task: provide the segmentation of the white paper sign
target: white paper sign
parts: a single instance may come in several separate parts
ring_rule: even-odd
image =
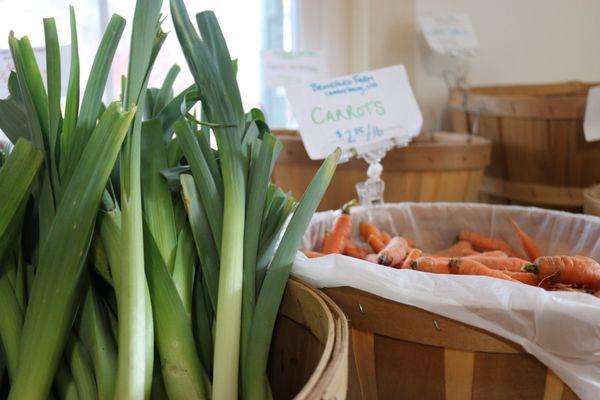
[[[393,139],[400,143],[406,143],[413,137],[419,134],[422,124],[422,116],[411,89],[405,69],[401,64],[377,70],[297,85],[286,86],[287,95],[298,123],[300,132],[308,154],[311,159],[323,159],[339,146],[347,154],[353,149],[359,154],[378,148]]]
[[[304,83],[325,77],[326,76],[324,56],[322,52],[316,51],[302,51],[292,52],[267,50],[262,52],[262,61],[264,82],[267,87],[274,87]]]
[[[428,15],[419,17],[421,28],[428,44],[434,51],[441,53],[447,53],[455,51],[475,50],[479,47],[479,43],[468,15],[463,13],[447,13],[449,14]]]
[[[600,140],[600,85],[589,89],[588,93],[586,109],[584,119],[584,135],[587,142],[591,142]]]

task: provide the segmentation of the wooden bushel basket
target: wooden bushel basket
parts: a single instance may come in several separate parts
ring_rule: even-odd
[[[382,161],[383,170],[382,178],[385,182],[385,202],[413,201],[418,202],[430,201],[473,202],[477,201],[484,168],[489,164],[491,147],[489,140],[465,135],[439,132],[433,135],[433,140],[415,139],[408,147],[391,150]],[[274,131],[278,138],[283,142],[284,146],[273,172],[273,181],[284,190],[289,190],[297,199],[301,196],[321,162],[310,160],[297,131]],[[367,180],[367,163],[361,159],[355,159],[339,165],[332,181],[320,205],[318,210],[338,209],[345,203],[357,196],[355,188],[356,183]]]
[[[492,140],[492,158],[482,185],[482,192],[488,196],[485,200],[500,203],[534,205],[580,211],[583,204],[583,189],[600,181],[600,142],[586,143],[583,133],[583,122],[588,90],[592,85],[578,82],[547,85],[473,87],[467,90],[454,90],[450,100],[450,114],[452,129],[458,132],[478,131],[478,135]]]
[[[518,345],[491,333],[414,307],[395,302],[349,287],[323,289],[325,293],[338,304],[348,317],[351,327],[351,344],[349,374],[348,399],[378,400],[393,399],[427,400],[432,399],[463,400],[504,400],[508,399],[533,400],[574,400],[579,398],[556,375]]]
[[[348,348],[349,336],[347,320],[342,311],[323,293],[297,280],[289,280],[281,305],[273,337],[269,361],[268,374],[274,399],[293,399],[302,400],[337,399],[342,400],[346,398],[348,371]]]
[[[584,191],[584,212],[591,215],[600,216],[600,185],[595,185],[588,188]]]

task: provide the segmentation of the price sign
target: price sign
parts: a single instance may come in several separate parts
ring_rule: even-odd
[[[292,52],[267,50],[262,52],[262,60],[264,83],[269,87],[273,87],[284,86],[290,84],[299,84],[321,78],[325,76],[325,63],[323,53],[318,51],[300,51]]]
[[[323,159],[337,147],[341,147],[345,154],[354,151],[360,154],[386,146],[395,139],[397,143],[406,143],[413,137],[419,134],[422,124],[422,116],[411,89],[404,66],[398,65],[391,67],[324,80],[286,86],[286,92],[299,126],[301,135],[308,154],[311,159]]]
[[[586,108],[584,119],[584,135],[587,142],[591,142],[600,140],[600,86],[595,86],[597,87],[590,88],[588,92]]]
[[[468,15],[463,13],[447,13],[449,14],[428,15],[419,17],[421,28],[428,44],[434,51],[441,53],[448,53],[456,51],[467,51],[479,48],[479,43]]]

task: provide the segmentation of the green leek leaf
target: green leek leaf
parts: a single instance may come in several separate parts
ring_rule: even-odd
[[[146,233],[145,238],[146,268],[154,317],[156,321],[156,339],[161,362],[162,374],[166,390],[170,399],[206,399],[209,391],[208,380],[198,356],[193,336],[191,321],[186,312],[180,296],[151,235]]]
[[[66,165],[68,160],[68,156],[72,147],[73,137],[77,124],[79,108],[80,82],[80,71],[78,45],[78,40],[76,22],[74,7],[70,5],[69,9],[70,13],[70,28],[71,44],[70,46],[71,54],[69,78],[66,97],[65,114],[60,141],[61,156],[60,160],[61,166],[61,176],[65,175]]]
[[[154,107],[152,111],[152,117],[155,117],[164,108],[173,97],[173,85],[180,71],[180,67],[177,65],[173,65],[168,72],[164,80],[163,84],[158,92],[154,103]]]
[[[293,261],[304,233],[333,176],[342,151],[338,150],[325,160],[306,190],[291,219],[268,270],[257,301],[250,336],[252,343],[249,347],[245,365],[243,371],[246,375],[244,381],[244,397],[250,399],[267,399],[266,376],[266,370],[271,339],[279,307],[291,269]]]
[[[111,104],[100,120],[81,156],[80,161],[67,187],[45,242],[41,244],[39,262],[33,284],[23,326],[23,333],[20,350],[20,358],[28,361],[20,364],[16,378],[11,388],[10,399],[43,399],[47,396],[73,320],[77,295],[81,287],[80,277],[97,209],[107,181],[135,111],[119,113],[120,104],[116,102]],[[46,333],[40,336],[40,332]]]
[[[211,302],[212,309],[216,310],[218,294],[219,268],[219,258],[215,243],[212,237],[205,209],[200,201],[198,191],[191,175],[183,174],[180,177],[182,189],[182,196],[187,213],[192,233],[200,260],[204,282]]]
[[[64,172],[66,183],[74,173],[74,169],[85,147],[96,124],[102,103],[102,98],[110,69],[116,50],[125,26],[125,19],[115,14],[109,22],[96,53],[81,103],[76,127],[71,138],[67,132],[67,137],[63,139],[66,161]],[[72,93],[69,104],[74,108],[68,110],[72,119],[75,112],[75,91],[77,90],[75,80],[77,76],[71,76]],[[71,70],[78,70],[78,65],[72,65]],[[71,30],[75,30],[74,21]]]
[[[180,142],[184,154],[191,168],[192,173],[197,181],[202,182],[202,189],[199,193],[209,221],[211,230],[215,243],[221,243],[223,219],[223,199],[218,189],[212,173],[195,136],[189,126],[184,120],[180,120],[174,126],[177,137]],[[216,250],[219,251],[218,245]]]

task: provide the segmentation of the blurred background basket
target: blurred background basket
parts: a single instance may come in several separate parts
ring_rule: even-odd
[[[486,172],[482,187],[486,201],[497,203],[535,205],[581,212],[583,204],[583,191],[585,187],[600,182],[600,142],[586,143],[583,133],[583,118],[585,111],[588,89],[594,85],[578,82],[568,82],[555,84],[540,85],[471,87],[467,90],[454,89],[450,101],[450,116],[452,129],[459,132],[478,131],[477,134],[492,141],[491,163]]]
[[[386,184],[384,197],[386,202],[414,201],[419,202],[428,201],[471,202],[477,201],[484,168],[489,164],[491,146],[489,140],[463,134],[439,133],[433,134],[432,139],[418,138],[407,147],[391,150],[382,161],[383,169],[382,178]],[[310,160],[297,131],[275,131],[276,136],[283,142],[284,147],[272,175],[273,181],[284,190],[290,190],[297,199],[301,196],[321,162]],[[352,198],[356,198],[355,184],[366,180],[367,163],[360,159],[355,159],[339,165],[332,182],[320,205],[319,210],[337,209]]]
[[[584,212],[591,215],[600,216],[600,185],[595,185],[588,188],[584,191]]]

